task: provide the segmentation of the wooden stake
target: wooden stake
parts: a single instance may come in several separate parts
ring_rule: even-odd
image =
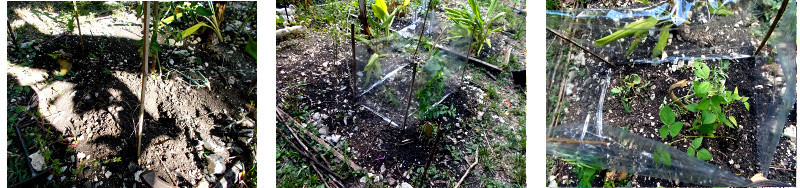
[[[76,25],[79,31],[79,36],[83,52],[84,50],[85,52],[85,47],[82,38],[82,34],[80,24],[79,16],[78,12],[77,5],[76,1],[73,1],[74,12],[76,23]]]
[[[143,127],[144,120],[145,96],[146,83],[148,74],[148,70],[149,40],[149,29],[150,11],[149,2],[144,1],[144,14],[143,42],[144,48],[143,52],[142,71],[142,85],[140,99],[140,108],[139,119],[138,132],[137,153],[137,157],[141,157],[141,139]]]
[[[327,150],[329,150],[335,156],[350,166],[354,171],[365,172],[364,170],[352,161],[346,158],[335,148],[333,148],[329,145],[323,140],[307,130],[299,127],[301,124],[295,120],[290,116],[282,110],[278,108],[276,109],[279,118],[285,122],[295,122],[291,124],[300,130],[305,134],[322,146]]]

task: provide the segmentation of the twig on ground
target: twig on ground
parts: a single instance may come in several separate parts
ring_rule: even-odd
[[[471,169],[477,164],[479,160],[478,159],[478,151],[475,151],[475,155],[473,164],[471,164],[469,168],[468,168],[464,174],[454,187],[454,188],[458,188],[460,185],[465,179],[470,172]]]
[[[311,163],[317,165],[324,170],[334,176],[334,178],[343,179],[341,176],[334,172],[329,168],[328,167],[321,164],[318,160],[302,150],[299,149],[283,132],[279,131],[278,130],[279,135],[288,143],[294,149],[302,156],[310,160]]]
[[[341,152],[338,151],[338,149],[332,147],[323,140],[312,133],[305,129],[299,128],[304,133],[326,149],[333,153],[339,159],[346,163],[355,171],[363,172],[364,170],[352,161],[344,157]],[[278,112],[278,117],[282,119],[285,122],[294,122],[293,126],[300,126],[300,123],[295,120],[290,116],[279,108],[275,110]]]

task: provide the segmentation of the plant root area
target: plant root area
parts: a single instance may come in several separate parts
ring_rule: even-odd
[[[25,158],[29,158],[37,174],[47,174],[40,179],[48,185],[87,187],[146,187],[145,183],[137,177],[147,169],[155,172],[156,179],[180,187],[192,187],[204,185],[251,186],[256,182],[250,182],[255,174],[255,124],[256,89],[248,92],[256,77],[256,61],[242,50],[245,46],[238,43],[220,43],[214,46],[219,52],[207,52],[197,42],[176,46],[163,45],[159,58],[160,66],[147,76],[144,104],[140,101],[142,86],[142,57],[137,51],[141,45],[134,45],[136,41],[128,38],[84,35],[82,40],[74,34],[53,35],[20,31],[16,33],[23,48],[13,45],[9,36],[8,59],[8,118],[7,131],[9,136],[8,169],[8,184],[13,185],[32,178]],[[141,141],[141,155],[137,156],[139,115],[143,107],[144,113]],[[92,28],[83,28],[85,35]],[[186,41],[198,41],[193,36]],[[223,34],[233,36],[233,31]],[[22,137],[23,146],[18,136]]]

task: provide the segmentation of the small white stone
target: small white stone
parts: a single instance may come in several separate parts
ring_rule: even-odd
[[[41,171],[43,167],[45,164],[45,160],[43,156],[42,155],[42,150],[40,150],[35,153],[28,156],[31,160],[31,164],[36,171]]]
[[[140,182],[141,182],[140,176],[142,172],[143,174],[144,170],[140,170],[138,171],[134,174],[135,181]]]
[[[207,156],[206,157],[208,164],[207,169],[209,173],[218,174],[222,174],[225,170],[225,164],[223,159],[220,155],[212,154]]]
[[[86,154],[85,154],[81,152],[77,153],[77,155],[78,159],[82,159],[86,157]],[[81,140],[80,137],[79,140]]]

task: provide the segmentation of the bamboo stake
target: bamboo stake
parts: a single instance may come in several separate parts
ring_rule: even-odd
[[[414,83],[416,79],[416,78],[418,63],[414,61],[412,61],[413,70],[411,82],[409,83],[410,89],[408,93],[407,103],[406,108],[403,114],[403,123],[402,128],[405,130],[408,117],[408,113],[410,108],[412,95],[414,90]],[[430,11],[430,4],[431,2],[429,0],[428,4],[419,38],[418,40],[418,44],[414,52],[414,56],[412,57],[416,58],[419,48],[423,45],[421,44],[426,28],[427,22],[427,18]]]
[[[144,120],[145,94],[146,84],[148,72],[148,65],[149,45],[149,27],[150,11],[149,2],[144,1],[144,16],[143,41],[144,49],[143,53],[142,70],[142,86],[140,98],[141,103],[139,117],[138,137],[137,148],[137,157],[141,157],[141,139],[143,127]]]
[[[76,26],[78,27],[79,32],[79,36],[83,52],[84,50],[85,52],[85,47],[83,42],[81,29],[80,24],[79,16],[78,12],[77,5],[76,1],[73,1],[74,13],[76,22]]]
[[[783,0],[781,6],[777,15],[773,21],[767,34],[761,42],[759,46],[755,52],[754,51],[754,55],[757,55],[764,46],[769,39],[771,35],[781,18],[786,9],[788,2],[788,0]]]

